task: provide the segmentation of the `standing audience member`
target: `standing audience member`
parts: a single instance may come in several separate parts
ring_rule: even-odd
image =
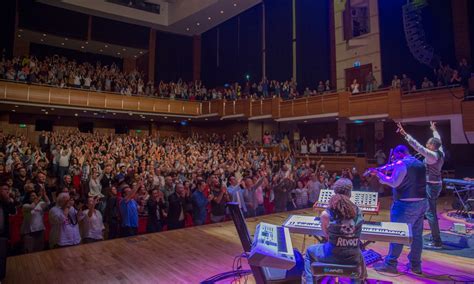
[[[44,232],[45,228],[44,221],[44,213],[50,204],[50,201],[44,189],[39,196],[34,191],[27,194],[25,198],[26,203],[22,205],[23,215],[23,222],[21,228],[21,233],[23,237],[24,245],[24,250],[26,253],[39,251],[43,250],[44,246]]]
[[[170,230],[184,228],[185,226],[185,221],[186,213],[190,211],[192,206],[192,202],[188,192],[187,192],[182,184],[176,184],[176,191],[169,196],[168,199],[169,206],[168,211],[168,229]]]
[[[151,233],[158,232],[162,231],[163,225],[163,221],[167,215],[165,205],[164,194],[157,188],[152,190],[151,195],[147,202],[148,219],[147,220],[147,233]]]
[[[57,196],[56,206],[49,211],[49,221],[51,225],[51,229],[49,237],[50,248],[65,247],[79,244],[81,240],[78,223],[79,218],[77,218],[83,214],[81,207],[78,211],[74,206],[74,200],[70,198],[69,193],[63,192]]]
[[[121,233],[123,237],[133,236],[138,233],[138,205],[135,199],[135,196],[139,186],[134,186],[132,190],[127,184],[123,190],[124,195],[120,202],[121,229]]]
[[[104,229],[105,229],[101,212],[95,208],[98,202],[98,198],[94,197],[89,197],[87,200],[87,207],[82,214],[79,219],[82,226],[82,235],[84,243],[91,243],[103,240],[103,233]]]
[[[211,201],[211,214],[210,218],[212,223],[216,223],[224,221],[225,217],[226,209],[226,203],[230,201],[230,198],[225,185],[224,184],[219,187],[216,187],[212,192],[213,199]]]

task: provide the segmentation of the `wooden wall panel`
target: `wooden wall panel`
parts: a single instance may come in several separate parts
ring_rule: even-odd
[[[89,107],[100,108],[105,108],[105,106],[106,94],[92,92],[90,93],[89,94],[89,101],[88,105]],[[74,95],[72,90],[71,92],[71,96]]]
[[[464,131],[469,132],[474,132],[474,101],[466,101],[462,102],[462,109],[463,123]]]

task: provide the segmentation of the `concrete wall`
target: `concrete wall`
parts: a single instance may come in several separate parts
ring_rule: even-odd
[[[361,2],[369,2],[370,20],[370,33],[355,38],[348,42],[344,40],[343,17],[343,12],[335,12],[335,32],[336,54],[336,66],[337,88],[340,89],[345,87],[345,69],[353,67],[355,61],[360,61],[361,65],[372,64],[373,73],[379,85],[382,82],[380,44],[378,9],[378,0],[347,0],[351,2],[351,6]],[[349,45],[353,41],[365,42],[364,46],[352,47]]]

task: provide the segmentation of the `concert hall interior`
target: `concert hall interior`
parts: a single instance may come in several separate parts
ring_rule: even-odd
[[[6,0],[0,4],[0,192],[0,283],[452,283],[474,283],[474,68],[474,0]]]

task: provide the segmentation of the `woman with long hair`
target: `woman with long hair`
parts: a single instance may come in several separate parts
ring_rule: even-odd
[[[305,258],[305,269],[304,278],[307,283],[313,283],[314,279],[311,269],[311,263],[316,262],[359,266],[360,275],[360,279],[352,279],[352,283],[359,283],[367,278],[366,266],[360,248],[360,236],[362,229],[363,219],[361,211],[350,199],[352,188],[352,182],[346,178],[341,178],[335,182],[332,188],[335,193],[329,202],[328,208],[321,213],[321,225],[324,235],[327,239],[327,242],[310,246],[307,250]]]

